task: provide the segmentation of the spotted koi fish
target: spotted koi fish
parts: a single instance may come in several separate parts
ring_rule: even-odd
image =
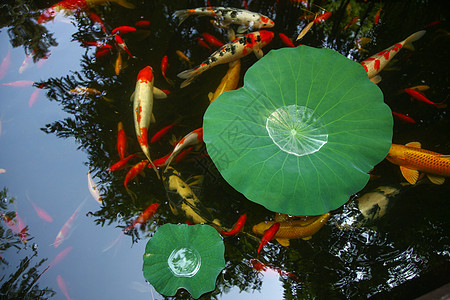
[[[166,171],[174,158],[181,153],[183,149],[185,149],[190,146],[197,145],[202,145],[203,143],[203,128],[201,127],[191,132],[184,137],[177,143],[172,152],[164,164],[165,168],[164,171]]]
[[[242,9],[233,8],[217,7],[200,7],[202,8],[179,10],[173,14],[180,19],[179,25],[187,18],[191,15],[208,16],[218,19],[219,25],[223,27],[227,27],[232,24],[240,25],[236,32],[242,33],[248,30],[249,28],[256,29],[270,28],[274,26],[274,22],[267,17],[261,14]]]
[[[360,63],[364,68],[368,74],[369,80],[375,77],[403,47],[407,48],[411,50],[414,50],[412,43],[413,42],[419,39],[424,35],[426,31],[422,30],[415,33],[411,35],[401,42],[397,43],[394,45],[366,59]]]
[[[268,44],[274,38],[274,33],[270,31],[262,30],[247,34],[247,35],[235,39],[229,43],[224,45],[208,57],[208,58],[195,68],[183,71],[177,75],[179,78],[186,79],[180,86],[182,88],[188,85],[198,76],[205,71],[213,67],[221,64],[228,63],[241,58],[253,52],[259,59],[264,55],[261,48]]]

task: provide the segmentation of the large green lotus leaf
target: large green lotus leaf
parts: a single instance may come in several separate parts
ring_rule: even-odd
[[[185,288],[194,298],[198,298],[204,293],[214,290],[217,276],[225,266],[224,253],[224,246],[222,238],[214,228],[208,225],[165,224],[159,228],[148,242],[143,257],[143,272],[144,276],[160,294],[167,296],[174,296],[179,288]]]
[[[226,181],[250,200],[263,205],[270,210],[295,215],[318,215],[337,208],[347,201],[350,195],[362,189],[369,179],[368,172],[387,155],[391,144],[393,123],[391,111],[383,101],[383,95],[379,88],[369,80],[364,68],[359,64],[330,49],[318,49],[306,46],[273,50],[248,69],[244,78],[244,86],[240,89],[224,93],[208,107],[204,117],[203,130],[208,152],[219,171]]]

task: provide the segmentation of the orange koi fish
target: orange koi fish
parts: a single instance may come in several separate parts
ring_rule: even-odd
[[[223,92],[236,89],[238,85],[240,77],[241,64],[240,60],[237,60],[230,63],[229,64],[229,68],[227,72],[216,89],[214,93],[210,92],[208,96],[210,103],[211,103],[219,97]]]
[[[53,218],[43,209],[37,206],[31,199],[28,194],[29,193],[25,193],[27,198],[32,205],[38,216],[43,220],[50,223],[53,222]]]
[[[135,32],[137,29],[135,27],[129,26],[121,26],[114,28],[111,33],[114,34],[124,34],[132,32]]]
[[[124,40],[118,35],[114,35],[115,40],[118,47],[124,51],[132,58],[136,58],[136,57],[132,55],[127,46]]]
[[[118,51],[117,54],[117,56],[114,67],[115,72],[116,76],[117,74],[118,76],[123,68],[123,62],[122,58],[121,51]]]
[[[435,106],[439,108],[446,108],[447,106],[448,105],[441,102],[442,103],[437,103],[433,102],[428,99],[422,94],[419,92],[415,90],[406,88],[406,89],[403,90],[413,98],[419,101]]]
[[[285,34],[281,33],[279,33],[280,38],[284,44],[288,47],[295,47],[295,46],[292,42],[290,38],[288,38]]]
[[[76,13],[88,10],[88,9],[97,5],[103,5],[109,2],[114,2],[126,8],[132,9],[136,7],[125,0],[64,0],[55,4],[49,8],[42,12],[42,13],[37,20],[37,23],[40,24],[47,22],[53,19],[59,11],[63,10],[67,13]]]
[[[226,232],[222,230],[220,233],[223,235],[227,236],[231,236],[235,235],[240,232],[243,228],[247,218],[247,216],[246,214],[242,214],[239,218],[237,222],[235,223],[233,227],[230,231]]]
[[[128,232],[132,229],[136,227],[136,225],[141,224],[145,224],[154,214],[158,208],[159,207],[159,203],[154,203],[150,205],[149,205],[128,227],[124,230],[124,232]]]
[[[253,29],[257,29],[270,28],[274,26],[274,22],[267,17],[261,14],[242,9],[233,8],[217,7],[201,7],[203,8],[189,9],[175,11],[174,15],[180,19],[179,25],[187,18],[191,15],[206,16],[214,17],[221,26],[227,27],[231,24],[240,25],[236,32],[241,33],[246,32],[249,28]]]
[[[225,44],[220,41],[214,36],[208,33],[202,33],[202,35],[205,41],[210,45],[214,47],[220,48],[221,47]]]
[[[280,227],[280,223],[276,222],[275,222],[265,231],[257,251],[257,259],[259,256],[259,254],[261,250],[275,235],[279,229]]]
[[[58,285],[63,294],[66,298],[67,300],[71,300],[72,299],[69,295],[68,291],[67,286],[63,278],[58,274],[56,278]]]
[[[305,240],[309,240],[312,236],[314,234],[320,230],[330,217],[330,213],[327,213],[320,216],[310,217],[305,219],[293,220],[289,220],[277,222],[273,221],[267,221],[254,225],[252,230],[255,234],[262,235],[269,228],[274,224],[279,223],[279,229],[273,237],[283,246],[289,246],[290,242],[289,239],[294,239],[301,238]]]
[[[173,81],[170,79],[166,77],[166,73],[168,66],[168,59],[167,55],[163,57],[161,61],[161,72],[163,76],[167,83],[170,83],[168,84],[173,85]]]
[[[392,114],[400,120],[406,123],[416,123],[416,121],[410,117],[404,114],[399,113],[392,111]]]
[[[374,21],[375,25],[379,23],[380,16],[382,9],[383,8],[379,8],[379,9],[375,15],[374,17]]]
[[[164,171],[165,172],[169,166],[171,162],[181,151],[189,146],[198,145],[204,144],[203,143],[203,128],[201,127],[191,132],[180,140],[176,145],[174,149],[169,157],[164,164],[166,167]]]
[[[124,187],[128,190],[127,185],[129,182],[130,181],[137,177],[140,173],[142,173],[144,169],[149,163],[149,161],[147,160],[142,160],[142,161],[134,165],[127,173],[125,177],[124,183]]]
[[[176,53],[179,59],[184,61],[187,62],[190,67],[192,64],[192,63],[188,57],[183,52],[179,50],[176,50]]]
[[[327,20],[332,14],[331,12],[326,12],[316,17],[313,21],[313,22],[317,24],[317,23],[321,23]]]
[[[58,233],[53,244],[54,247],[56,248],[60,245],[67,239],[68,239],[73,229],[73,224],[79,212],[86,201],[85,199],[77,208],[71,216],[65,223]]]
[[[122,169],[126,167],[129,161],[130,160],[138,155],[138,153],[134,153],[115,163],[108,168],[108,171],[111,172],[117,171]]]
[[[127,150],[127,140],[125,132],[123,127],[123,123],[119,121],[117,129],[118,131],[117,137],[116,148],[118,152],[119,156],[122,160],[125,158]]]
[[[11,49],[9,48],[7,53],[0,66],[0,80],[5,76],[10,66],[11,60]]]
[[[212,54],[203,62],[195,68],[181,72],[177,75],[179,78],[186,79],[180,86],[182,88],[188,85],[198,76],[205,71],[217,65],[231,62],[241,58],[253,52],[260,59],[263,55],[262,48],[272,40],[274,33],[270,31],[262,30],[260,31],[252,32],[242,37],[234,39],[233,41],[223,46]]]
[[[368,74],[369,79],[374,78],[403,47],[407,48],[411,50],[414,50],[412,43],[413,42],[419,39],[424,35],[426,31],[422,30],[415,33],[406,38],[405,40],[394,45],[366,59],[360,63],[364,68]]]
[[[102,204],[102,198],[100,194],[99,190],[91,175],[90,171],[89,171],[87,176],[88,178],[88,187],[89,191],[94,199],[94,200],[100,204]]]
[[[410,184],[416,184],[419,177],[419,171],[425,173],[432,183],[440,185],[444,183],[446,177],[450,177],[450,156],[427,150],[421,148],[421,144],[418,142],[411,142],[405,145],[392,144],[386,159],[392,163],[400,166],[400,169],[403,176]]]

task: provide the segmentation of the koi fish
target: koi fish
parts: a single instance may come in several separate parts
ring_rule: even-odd
[[[441,102],[442,103],[437,103],[433,102],[428,99],[422,94],[419,92],[415,90],[406,88],[406,89],[403,90],[413,98],[419,101],[435,106],[439,108],[446,108],[447,106],[448,105]]]
[[[135,22],[135,25],[136,27],[147,28],[150,26],[150,21],[146,20],[142,20]]]
[[[129,26],[121,26],[114,28],[111,33],[114,34],[124,34],[132,32],[135,32],[137,29],[135,27]]]
[[[229,64],[229,68],[227,72],[216,89],[214,93],[210,92],[208,96],[210,103],[211,103],[220,96],[223,92],[236,89],[238,85],[240,76],[241,64],[240,60],[237,60],[230,63]]]
[[[126,167],[129,161],[130,160],[138,155],[138,153],[134,153],[115,163],[108,168],[108,171],[111,172],[117,171],[122,169]]]
[[[11,60],[11,49],[9,48],[7,53],[0,66],[0,81],[5,76],[10,66]]]
[[[165,164],[166,168],[165,168],[164,172],[166,172],[171,162],[181,151],[189,146],[195,145],[199,145],[203,144],[203,128],[201,127],[191,132],[181,139],[176,145],[168,159],[166,160]]]
[[[167,126],[166,126],[161,129],[156,133],[153,136],[150,140],[150,143],[154,143],[158,141],[164,136],[176,125],[177,125],[178,121],[176,121],[171,124]]]
[[[331,12],[326,12],[316,17],[313,21],[313,22],[317,24],[317,23],[321,23],[327,20],[332,14]]]
[[[364,68],[368,74],[369,79],[374,78],[403,47],[412,50],[414,50],[412,43],[413,42],[421,38],[427,31],[423,30],[415,33],[411,35],[404,40],[366,59],[360,63]]]
[[[109,2],[114,2],[126,8],[132,9],[136,7],[133,4],[128,2],[125,0],[64,0],[55,4],[41,13],[37,20],[37,23],[40,24],[47,22],[53,19],[59,11],[63,10],[67,13],[75,13],[85,11],[92,7],[99,5],[103,5]]]
[[[22,74],[25,70],[29,68],[31,64],[33,55],[34,55],[34,51],[31,52],[31,53],[27,55],[18,70],[19,74]]]
[[[192,64],[192,63],[188,57],[183,52],[179,50],[176,50],[176,53],[179,59],[184,61],[187,62],[190,67]]]
[[[24,80],[20,80],[22,81],[18,81],[12,82],[2,83],[2,85],[9,86],[17,87],[21,87],[30,86],[34,84],[34,81]]]
[[[154,85],[153,87],[154,79],[152,67],[148,66],[140,71],[138,75],[135,90],[132,96],[135,128],[139,144],[141,148],[148,160],[152,165],[159,178],[158,172],[151,159],[148,142],[148,129],[152,115],[154,92]],[[166,94],[162,92],[165,97]]]
[[[34,90],[28,102],[28,106],[31,107],[32,107],[37,100],[42,88],[43,88],[45,84],[40,84],[35,91]]]
[[[226,231],[222,231],[220,232],[222,235],[231,236],[235,235],[240,232],[243,228],[247,218],[247,216],[246,214],[242,214],[239,218],[237,222],[236,222],[231,230],[227,232]]]
[[[84,95],[87,94],[95,94],[99,95],[103,94],[99,91],[93,88],[83,87],[78,87],[69,91],[70,94]]]
[[[382,9],[383,8],[379,8],[379,9],[375,15],[374,18],[374,22],[376,26],[379,22],[380,16]]]
[[[100,50],[107,49],[112,50],[113,48],[113,46],[109,44],[106,44],[102,42],[91,42],[81,41],[81,43],[85,46],[94,46],[98,49]]]
[[[124,183],[124,187],[128,190],[127,186],[129,182],[130,181],[137,177],[140,173],[142,173],[149,162],[148,160],[142,160],[142,161],[134,165],[127,173],[125,177]]]
[[[53,267],[62,261],[70,252],[73,248],[72,246],[69,246],[56,255],[54,259],[50,262],[48,267]]]
[[[410,117],[404,114],[399,113],[392,111],[392,114],[400,120],[406,123],[416,123],[416,121]]]
[[[112,53],[110,49],[108,48],[103,49],[97,48],[95,55],[96,58],[100,58],[110,55]]]
[[[120,49],[124,50],[131,58],[136,58],[136,57],[132,55],[127,46],[124,40],[118,35],[114,35],[114,36],[116,43]]]
[[[170,83],[168,84],[173,85],[173,81],[171,79],[167,78],[166,73],[168,65],[168,57],[167,55],[163,57],[161,61],[161,72],[163,76],[167,83]]]
[[[99,190],[91,175],[90,171],[89,171],[87,176],[88,178],[88,187],[89,191],[94,199],[96,201],[100,204],[102,204],[102,198],[100,194]]]
[[[114,70],[116,75],[119,75],[121,71],[123,68],[123,62],[122,58],[121,51],[118,51],[117,56],[115,63]]]
[[[107,33],[107,31],[105,27],[104,23],[100,17],[95,13],[91,11],[88,16],[94,23],[98,23],[102,29],[102,30],[106,35]]]
[[[159,206],[159,203],[153,203],[146,208],[124,231],[125,232],[127,232],[136,227],[136,225],[141,224],[145,224],[154,214]]]
[[[58,274],[56,278],[58,285],[58,286],[67,300],[71,300],[72,299],[69,295],[68,291],[67,286],[63,278]]]
[[[431,88],[427,85],[418,85],[416,86],[410,87],[409,89],[421,92],[425,91]]]
[[[123,127],[123,123],[119,121],[118,124],[117,130],[118,130],[116,146],[119,156],[122,160],[125,158],[127,150],[127,140],[125,132]]]
[[[259,256],[259,254],[262,249],[275,235],[279,229],[280,227],[280,223],[276,222],[270,225],[270,227],[266,230],[265,230],[263,235],[259,246],[257,252],[257,259]]]
[[[392,144],[386,159],[392,163],[400,166],[400,169],[403,176],[410,184],[416,184],[419,177],[419,171],[425,173],[431,182],[439,185],[444,183],[446,177],[450,177],[450,156],[427,150],[421,148],[421,144],[418,142],[411,142],[404,145]]]
[[[223,46],[224,44],[215,37],[212,35],[208,33],[202,33],[202,35],[205,41],[210,45],[214,47],[218,47],[219,48]]]
[[[174,15],[180,19],[179,25],[191,15],[205,16],[209,16],[218,19],[218,23],[222,26],[227,27],[231,24],[239,25],[237,32],[242,33],[246,31],[250,28],[253,29],[257,29],[270,28],[274,26],[274,22],[267,17],[261,14],[242,9],[233,8],[217,7],[201,7],[203,8],[189,9],[175,11]]]
[[[360,18],[359,16],[354,16],[356,17],[353,17],[350,21],[343,29],[344,30],[345,30],[354,25]]]
[[[58,233],[53,244],[53,245],[56,249],[64,241],[70,236],[71,232],[73,229],[73,224],[79,212],[84,204],[86,200],[84,200],[77,208],[71,216],[65,223]]]
[[[269,269],[274,271],[278,273],[279,275],[283,277],[284,276],[288,277],[298,282],[301,282],[299,278],[294,274],[290,272],[285,271],[270,265],[264,264],[258,260],[256,259],[250,259],[249,262],[252,267],[253,268],[258,271],[263,272],[268,271]]]
[[[220,232],[221,230],[221,225],[219,220],[214,218],[209,210],[205,208],[191,189],[189,184],[181,179],[180,173],[171,167],[169,167],[162,175],[164,185],[172,212],[177,216],[181,211],[185,216],[185,217],[195,224],[202,224],[204,223],[209,224],[215,228]],[[192,177],[191,186],[197,178]]]
[[[212,51],[212,48],[207,44],[203,38],[199,37],[197,37],[197,39],[199,46],[209,51]]]
[[[260,59],[263,55],[262,48],[272,40],[274,33],[266,30],[262,30],[260,31],[252,32],[242,37],[238,38],[227,44],[226,44],[212,54],[203,62],[198,66],[192,69],[183,71],[177,75],[179,78],[186,79],[180,86],[182,88],[188,85],[198,76],[205,71],[215,66],[233,61],[241,58],[253,52]]]
[[[280,38],[284,44],[288,47],[295,47],[295,46],[292,42],[290,38],[288,38],[285,34],[281,33],[279,33]]]
[[[292,239],[301,238],[305,240],[309,240],[312,236],[314,234],[320,230],[330,217],[330,213],[327,213],[320,216],[305,218],[307,219],[280,221],[281,222],[269,221],[265,221],[253,226],[253,232],[256,234],[261,235],[269,228],[274,224],[280,224],[279,229],[274,236],[274,237],[281,245],[285,246],[289,246],[290,242],[289,240]]]
[[[43,220],[50,223],[53,222],[53,218],[43,209],[37,206],[31,199],[28,194],[29,193],[25,193],[27,198],[32,205],[38,216]]]

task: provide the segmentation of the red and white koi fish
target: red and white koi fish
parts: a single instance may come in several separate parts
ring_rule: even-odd
[[[26,195],[26,196],[29,201],[32,205],[38,216],[43,220],[50,223],[53,222],[53,218],[43,209],[37,206],[31,199],[28,194],[27,192]]]
[[[158,208],[159,207],[159,203],[153,203],[146,208],[124,231],[124,232],[128,232],[139,224],[145,224],[154,214]]]
[[[138,75],[135,90],[132,96],[135,128],[139,144],[141,148],[148,160],[152,165],[159,178],[158,172],[151,159],[150,154],[148,140],[148,129],[152,115],[154,92],[154,79],[152,67],[148,66],[140,71]],[[165,96],[167,95],[162,92]]]
[[[147,160],[142,160],[142,161],[134,165],[127,173],[125,177],[124,183],[124,187],[128,190],[127,186],[129,182],[135,178],[141,173],[142,173],[146,166],[148,165],[149,161]]]
[[[126,167],[129,161],[130,160],[138,155],[138,153],[134,153],[115,163],[109,167],[108,171],[111,172],[117,171],[122,169]]]
[[[127,140],[125,132],[123,128],[123,123],[119,121],[118,126],[118,133],[117,137],[116,148],[118,152],[120,158],[123,159],[125,158],[127,150]]]
[[[179,78],[186,79],[180,86],[182,88],[188,85],[198,76],[205,71],[215,66],[233,61],[241,58],[253,52],[260,59],[263,55],[262,48],[266,45],[273,39],[274,33],[266,30],[262,30],[260,31],[252,32],[242,37],[236,38],[231,42],[223,46],[213,53],[203,62],[198,66],[192,69],[183,71],[177,75]]]
[[[37,20],[37,23],[40,24],[51,20],[55,17],[58,12],[63,10],[67,13],[76,13],[88,10],[88,9],[97,5],[103,5],[109,2],[114,2],[126,8],[132,9],[136,7],[133,4],[128,2],[125,0],[64,0],[55,4],[49,8],[42,12],[42,13]]]
[[[403,122],[408,123],[416,123],[416,121],[410,117],[404,114],[399,113],[392,111],[392,114],[397,118]]]
[[[447,106],[447,104],[440,102],[442,103],[437,103],[433,102],[428,99],[422,94],[419,92],[415,90],[406,88],[406,89],[403,90],[413,98],[419,101],[435,106],[439,108],[446,108]]]
[[[277,232],[280,226],[280,222],[276,222],[273,224],[267,229],[262,237],[260,244],[257,251],[257,259],[259,256],[259,254],[262,249],[269,241],[273,239],[273,238]]]
[[[202,33],[202,35],[205,41],[210,45],[214,47],[218,47],[219,48],[223,46],[225,44],[220,41],[214,36],[208,33]]]
[[[22,81],[18,81],[12,82],[2,83],[2,85],[9,86],[17,87],[21,87],[30,86],[34,84],[34,81],[24,80],[20,80]]]
[[[135,32],[137,29],[135,27],[129,26],[121,26],[117,27],[112,30],[112,34],[124,34],[132,32]]]
[[[221,231],[220,233],[223,235],[230,236],[235,235],[242,230],[246,221],[247,217],[247,215],[246,214],[242,214],[239,218],[238,220],[233,227],[229,232]]]
[[[88,187],[89,191],[94,199],[94,200],[100,204],[102,204],[102,198],[100,194],[99,190],[91,175],[90,170],[88,173]]]
[[[63,294],[66,298],[67,300],[71,300],[72,299],[69,295],[68,291],[67,286],[63,278],[58,274],[56,278],[58,285]]]
[[[127,46],[124,40],[118,35],[114,35],[114,36],[116,43],[120,49],[124,50],[131,58],[136,58],[136,57],[132,55]]]
[[[73,224],[79,212],[84,204],[86,200],[84,200],[77,208],[71,216],[65,223],[58,233],[53,244],[54,247],[56,248],[60,245],[70,236],[71,232],[73,229]]]
[[[374,78],[403,47],[407,48],[411,50],[414,50],[412,43],[413,42],[419,39],[424,35],[426,31],[422,30],[415,33],[411,35],[404,40],[366,59],[360,63],[364,68],[368,74],[369,79]]]
[[[201,127],[191,132],[180,140],[177,144],[173,150],[171,154],[164,164],[166,167],[164,171],[165,172],[169,166],[172,160],[184,149],[190,146],[203,144],[203,128]]]
[[[10,66],[11,60],[11,49],[9,48],[7,53],[0,66],[0,80],[5,76]]]
[[[209,16],[218,19],[218,23],[222,26],[226,27],[232,24],[240,25],[237,31],[238,33],[242,33],[246,31],[250,28],[253,29],[257,29],[270,28],[274,26],[274,22],[267,17],[261,14],[242,9],[233,8],[217,7],[200,7],[202,8],[179,10],[173,14],[180,19],[179,25],[187,18],[191,15],[205,16]]]
[[[280,38],[284,44],[288,47],[294,47],[296,46],[292,43],[291,39],[284,34],[283,33],[279,33]]]

